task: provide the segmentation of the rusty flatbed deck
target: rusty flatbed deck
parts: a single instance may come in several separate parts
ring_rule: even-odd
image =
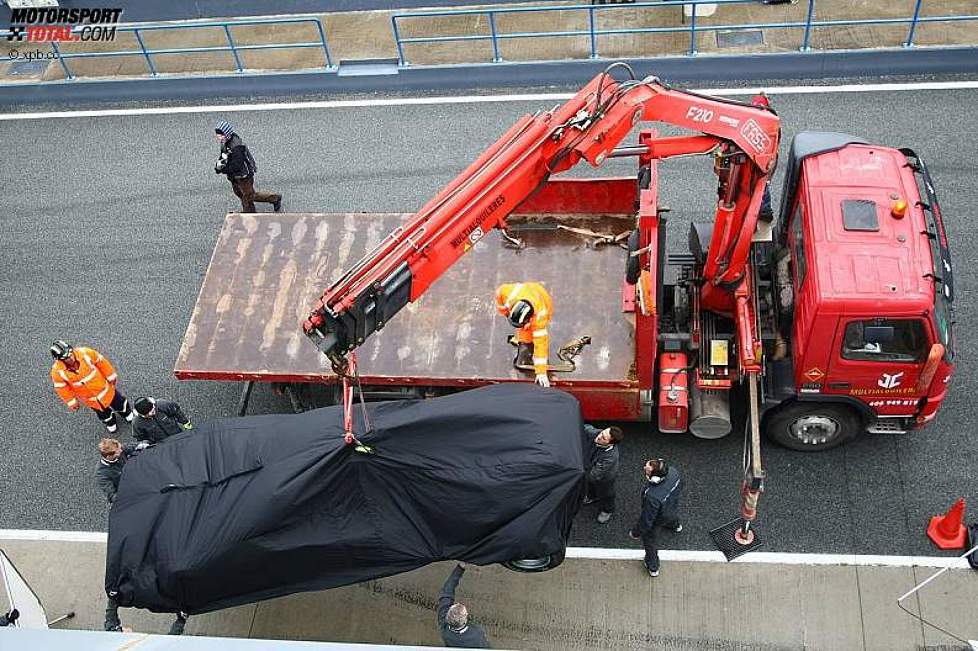
[[[575,337],[589,335],[594,342],[577,358],[577,371],[552,375],[566,386],[634,387],[634,335],[629,316],[623,314],[621,286],[626,253],[618,247],[587,248],[586,237],[545,227],[560,219],[601,232],[623,232],[633,223],[620,216],[605,215],[582,218],[538,217],[511,220],[528,247],[522,250],[507,248],[499,231],[485,237],[416,303],[405,307],[389,325],[358,349],[362,381],[374,384],[464,386],[529,378],[511,367],[514,350],[505,340],[513,330],[494,310],[494,290],[500,283],[525,280],[541,281],[553,295],[555,314],[550,330],[552,359],[560,345]],[[179,379],[247,380],[274,382],[318,382],[335,380],[327,361],[303,335],[300,324],[327,286],[409,215],[399,214],[229,214],[225,220],[173,371]]]

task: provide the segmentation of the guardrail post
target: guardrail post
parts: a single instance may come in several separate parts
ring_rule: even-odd
[[[907,48],[913,47],[914,43],[913,44],[916,28],[918,23],[922,0],[917,0],[915,6],[910,28],[906,42],[902,45]]]
[[[320,38],[323,47],[325,59],[325,67],[329,69],[333,67],[331,54],[325,35],[323,26],[321,20],[317,18],[315,21]]]
[[[497,63],[502,61],[499,51],[495,19],[495,13],[491,11],[487,12],[491,35],[493,51],[493,62]]]
[[[403,44],[400,37],[397,20],[398,16],[393,14],[391,17],[393,30],[398,56],[398,62],[399,66],[406,66],[407,64],[404,54],[403,48]]]
[[[152,76],[157,76],[157,71],[152,61],[150,53],[147,50],[141,36],[139,29],[134,29],[134,35],[145,59]]]
[[[596,37],[595,28],[595,11],[593,5],[588,9],[589,17],[589,26],[590,48],[590,58],[594,59],[598,58]]]
[[[690,41],[689,56],[695,56],[696,52],[696,27],[697,5],[697,1],[692,3],[692,11],[690,27]]]
[[[67,79],[72,80],[75,78],[68,67],[66,63],[65,59],[58,46],[57,42],[52,41],[51,43],[53,51],[56,53],[58,60],[62,67]]]
[[[243,68],[237,51],[235,47],[229,25],[224,23],[223,27],[226,34],[227,40],[233,56],[238,72],[243,72]]]
[[[810,40],[811,26],[814,14],[815,0],[809,0],[802,47],[801,46],[801,51],[806,52],[810,50],[809,44]]]

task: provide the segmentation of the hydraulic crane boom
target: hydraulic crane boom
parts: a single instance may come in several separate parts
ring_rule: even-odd
[[[405,305],[418,299],[430,285],[492,228],[505,226],[505,219],[552,175],[572,168],[582,159],[598,167],[639,121],[658,121],[706,134],[655,139],[648,145],[651,158],[713,153],[717,156],[718,194],[714,232],[703,272],[702,306],[733,316],[738,325],[739,344],[748,370],[758,369],[752,354],[758,348],[743,289],[751,239],[756,226],[764,187],[776,161],[780,131],[779,119],[772,111],[670,88],[655,78],[619,81],[612,78],[608,68],[563,105],[548,112],[525,116],[399,229],[394,231],[323,293],[317,307],[303,323],[304,332],[331,361],[338,374],[346,368],[345,355],[360,345]]]

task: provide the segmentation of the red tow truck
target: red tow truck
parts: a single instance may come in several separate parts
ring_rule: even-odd
[[[747,398],[749,420],[743,515],[750,522],[761,486],[760,431],[788,448],[823,451],[866,431],[902,431],[924,425],[936,415],[952,375],[952,275],[947,241],[935,192],[924,162],[913,151],[874,145],[844,134],[804,131],[791,142],[778,222],[761,218],[762,199],[779,155],[780,120],[773,110],[671,88],[655,78],[616,80],[611,73],[615,64],[557,109],[525,116],[414,215],[328,215],[228,214],[174,369],[178,379],[246,380],[243,407],[254,382],[278,383],[301,409],[311,386],[327,386],[336,401],[343,380],[355,380],[363,397],[428,396],[490,383],[533,380],[513,368],[508,325],[493,309],[494,288],[507,281],[542,281],[554,298],[551,342],[591,340],[575,359],[575,371],[550,375],[553,386],[576,395],[587,419],[656,422],[658,429],[716,439],[732,431],[731,395]],[[694,154],[712,157],[718,187],[713,224],[692,224],[687,253],[667,253],[665,209],[660,206],[657,186],[659,161]],[[584,159],[593,166],[623,155],[637,158],[637,176],[621,178],[563,178],[558,175]],[[690,135],[661,137],[654,129],[639,130],[637,145],[618,147],[638,122],[659,121],[691,131]],[[346,356],[357,350],[358,374],[352,378]],[[304,334],[325,356],[309,355]]]

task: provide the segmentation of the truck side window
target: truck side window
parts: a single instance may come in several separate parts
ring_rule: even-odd
[[[842,357],[847,360],[891,362],[895,361],[912,362],[919,362],[923,360],[928,349],[926,331],[922,322],[916,319],[871,319],[873,320],[852,321],[847,324],[843,340]],[[893,337],[890,341],[868,342],[863,338],[866,327],[893,327]]]
[[[800,201],[791,220],[791,230],[794,241],[794,247],[792,252],[797,278],[797,287],[801,287],[804,281],[807,270],[807,261],[805,255],[802,222],[802,210]]]

